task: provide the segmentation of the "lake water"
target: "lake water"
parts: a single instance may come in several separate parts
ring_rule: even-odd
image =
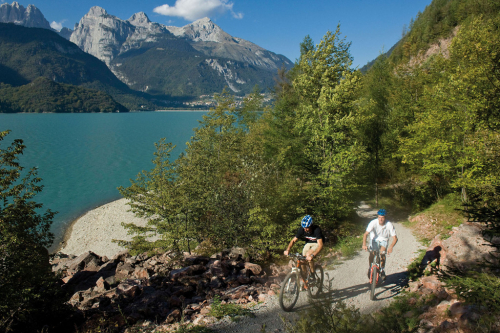
[[[193,129],[198,126],[204,111],[154,112],[75,114],[0,114],[0,131],[12,130],[6,139],[0,143],[0,149],[4,149],[14,139],[23,139],[26,146],[24,154],[20,158],[21,165],[27,168],[38,167],[38,174],[43,180],[44,190],[33,199],[44,204],[44,210],[48,208],[59,212],[54,219],[52,230],[56,236],[53,248],[60,242],[65,230],[71,222],[87,211],[101,205],[120,198],[117,186],[130,186],[130,178],[134,179],[141,170],[150,170],[153,166],[151,161],[155,150],[154,143],[163,138],[177,146],[172,155],[172,159],[176,159],[185,148],[193,133]]]

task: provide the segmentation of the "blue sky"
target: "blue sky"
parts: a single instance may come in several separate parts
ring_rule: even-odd
[[[300,56],[299,45],[306,35],[310,35],[316,45],[329,30],[334,31],[340,22],[342,35],[351,43],[351,53],[354,58],[354,66],[361,67],[378,56],[383,49],[388,50],[400,39],[404,26],[429,4],[431,0],[310,0],[194,0],[81,0],[77,1],[61,0],[30,0],[31,2],[17,1],[24,6],[33,4],[39,8],[49,22],[71,28],[95,5],[102,7],[110,14],[125,20],[137,12],[144,11],[151,21],[174,26],[184,26],[199,17],[209,17],[226,32],[233,36],[245,39],[273,52],[284,55],[294,62]]]

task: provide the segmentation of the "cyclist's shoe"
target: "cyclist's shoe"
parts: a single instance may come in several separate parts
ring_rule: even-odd
[[[315,277],[316,276],[312,275],[308,277],[307,282],[308,284],[313,283],[316,281]]]
[[[369,267],[367,274],[368,279],[370,279],[371,267]]]
[[[381,273],[381,277],[382,281],[385,281],[386,279],[386,275],[384,270],[382,270]]]

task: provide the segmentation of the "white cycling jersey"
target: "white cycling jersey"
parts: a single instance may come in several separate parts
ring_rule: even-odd
[[[383,224],[385,225],[380,225],[378,219],[373,219],[368,225],[366,232],[369,232],[371,240],[379,241],[383,241],[387,242],[388,241],[390,237],[396,236],[396,232],[394,227],[392,223],[387,221]]]

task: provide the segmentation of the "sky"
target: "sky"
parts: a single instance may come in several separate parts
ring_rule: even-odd
[[[181,27],[203,17],[208,17],[223,30],[233,36],[245,39],[275,53],[284,55],[294,62],[300,55],[300,44],[308,34],[317,45],[328,31],[335,31],[339,23],[342,37],[352,43],[350,50],[353,60],[353,67],[361,67],[378,56],[381,52],[389,50],[401,37],[405,26],[431,3],[431,0],[258,0],[83,0],[72,1],[67,0],[17,0],[24,8],[31,4],[39,8],[53,28],[67,27],[73,29],[75,24],[87,13],[92,6],[100,6],[110,14],[124,20],[129,19],[135,12],[145,12],[152,22]],[[3,3],[8,1],[0,0]]]

